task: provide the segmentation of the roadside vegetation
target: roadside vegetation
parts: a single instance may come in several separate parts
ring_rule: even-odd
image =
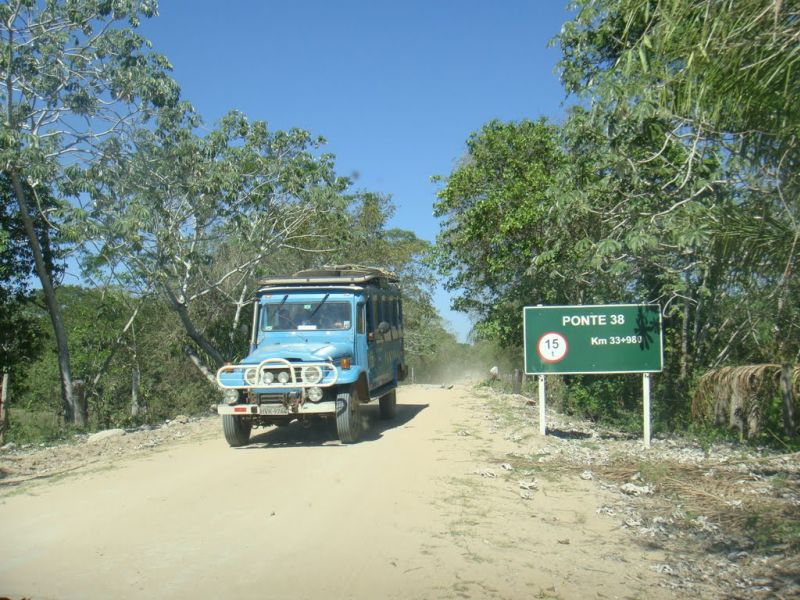
[[[443,221],[435,250],[436,264],[448,287],[458,294],[455,306],[475,316],[477,337],[495,342],[521,358],[522,306],[658,302],[664,316],[664,373],[653,377],[656,430],[733,428],[740,437],[797,447],[800,341],[800,170],[800,69],[800,20],[796,5],[773,0],[747,2],[619,0],[579,0],[573,3],[575,15],[552,41],[562,51],[559,69],[570,108],[562,124],[540,119],[486,123],[469,137],[463,159],[451,173],[441,177],[436,212]],[[556,402],[569,411],[598,420],[627,421],[636,415],[641,396],[639,380],[630,377],[569,377]]]

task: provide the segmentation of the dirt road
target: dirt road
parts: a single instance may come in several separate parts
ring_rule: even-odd
[[[468,387],[440,388],[410,385],[399,392],[398,418],[389,425],[377,420],[377,406],[365,411],[372,422],[366,440],[352,446],[339,445],[331,428],[292,426],[260,432],[248,448],[229,449],[217,424],[190,442],[176,443],[150,455],[117,459],[110,468],[79,471],[66,478],[20,489],[0,499],[0,596],[40,599],[175,598],[377,599],[384,598],[672,598],[653,568],[661,559],[596,512],[605,494],[595,482],[569,477],[533,484],[497,459],[510,450],[532,452],[544,441],[534,433],[521,442],[491,428],[484,403]]]

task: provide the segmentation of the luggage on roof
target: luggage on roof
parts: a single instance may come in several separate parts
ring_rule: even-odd
[[[312,285],[335,284],[341,285],[352,284],[367,284],[380,285],[398,282],[398,278],[394,273],[378,268],[353,265],[335,265],[314,269],[308,269],[299,271],[290,276],[269,277],[259,281],[259,285],[263,286]]]

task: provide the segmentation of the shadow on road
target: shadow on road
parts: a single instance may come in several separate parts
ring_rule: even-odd
[[[323,420],[311,420],[307,426],[296,421],[286,426],[278,427],[271,427],[265,430],[256,430],[249,445],[238,450],[247,450],[272,447],[309,447],[327,445],[345,447],[339,442],[334,417]],[[379,418],[379,409],[377,401],[360,407],[364,426],[359,443],[372,442],[380,439],[385,431],[400,427],[410,422],[423,410],[429,406],[428,404],[398,404],[396,416],[392,419],[384,420]]]

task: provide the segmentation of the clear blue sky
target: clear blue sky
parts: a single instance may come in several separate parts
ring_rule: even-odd
[[[437,187],[429,181],[432,175],[449,173],[463,152],[468,135],[490,119],[515,120],[544,116],[559,121],[563,114],[563,91],[554,70],[560,52],[546,46],[568,17],[566,0],[407,0],[391,2],[387,0],[302,0],[277,2],[184,0],[161,0],[159,17],[144,21],[139,31],[153,42],[155,50],[169,57],[184,95],[211,125],[230,109],[240,109],[252,119],[266,119],[272,128],[300,127],[325,137],[341,174],[358,174],[355,187],[391,194],[398,209],[391,225],[412,230],[420,237],[434,241],[439,225],[431,213]],[[436,295],[437,307],[463,340],[470,327],[467,317],[449,310],[449,296],[441,290]]]

